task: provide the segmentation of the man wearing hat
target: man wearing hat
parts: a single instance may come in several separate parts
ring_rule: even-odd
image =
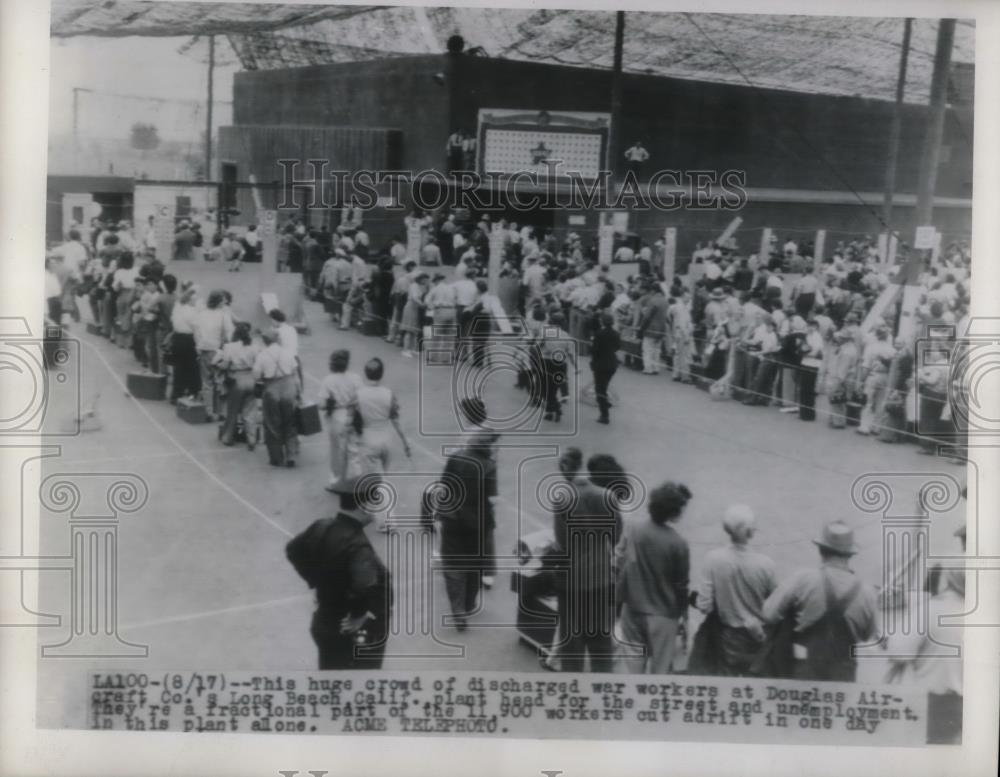
[[[311,634],[319,650],[319,670],[380,669],[384,655],[392,598],[390,573],[378,556],[364,532],[364,527],[374,519],[367,508],[373,502],[380,480],[370,477],[341,479],[332,489],[340,497],[340,509],[334,517],[319,520],[289,542],[286,548],[286,556],[298,573],[316,593],[317,607],[312,619]]]
[[[766,623],[777,624],[784,619],[791,619],[792,635],[791,667],[781,667],[785,675],[801,680],[855,682],[857,663],[852,653],[855,645],[870,642],[876,634],[876,596],[873,589],[861,581],[849,567],[849,560],[857,551],[852,530],[841,520],[825,525],[820,537],[812,541],[818,546],[821,563],[819,568],[802,570],[781,583],[763,604],[763,619]]]

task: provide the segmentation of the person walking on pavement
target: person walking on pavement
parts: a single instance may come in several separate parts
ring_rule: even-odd
[[[299,574],[316,593],[316,605],[310,631],[319,653],[319,670],[381,669],[385,649],[393,599],[390,574],[363,531],[373,518],[366,508],[377,485],[367,479],[342,479],[334,489],[340,499],[340,509],[334,517],[318,520],[286,545],[287,558]]]
[[[591,343],[591,367],[597,404],[600,412],[597,423],[606,424],[610,422],[609,414],[610,404],[608,393],[609,385],[617,369],[619,363],[617,353],[621,344],[620,336],[614,326],[613,316],[606,311],[597,316]]]
[[[690,553],[688,543],[671,525],[679,520],[693,493],[684,485],[667,481],[651,491],[648,500],[649,521],[636,521],[627,525],[616,549],[617,595],[621,610],[620,621],[623,641],[621,661],[626,672],[632,674],[666,674],[671,672],[677,650],[677,638],[681,620],[686,617],[689,598]]]
[[[362,383],[361,378],[355,373],[347,371],[350,361],[350,352],[345,349],[339,349],[332,352],[329,361],[329,373],[321,382],[320,397],[326,415],[330,449],[330,477],[326,490],[334,494],[337,482],[344,477],[347,469],[348,451],[352,436],[351,421],[357,406],[357,393]]]
[[[406,458],[411,459],[411,449],[399,421],[399,404],[394,391],[381,383],[384,373],[384,364],[380,358],[371,358],[364,367],[364,380],[357,390],[357,409],[352,420],[355,433],[360,437],[356,458],[348,454],[348,474],[355,476],[364,474],[371,475],[376,474],[383,475],[388,471],[391,461],[391,438],[394,431],[402,444]],[[388,529],[384,516],[379,522],[378,531],[385,533]]]
[[[481,588],[490,587],[495,573],[495,553],[494,536],[495,526],[494,503],[497,496],[497,471],[493,448],[500,435],[492,430],[480,429],[472,434],[466,446],[447,459],[440,481],[446,495],[436,516],[440,519],[441,533],[440,555],[446,588],[455,627],[461,632],[467,628],[469,618],[478,608]]]
[[[825,526],[820,537],[812,541],[818,546],[821,567],[801,571],[782,582],[763,604],[763,621],[775,626],[787,618],[786,629],[790,628],[791,651],[780,650],[771,666],[781,674],[798,680],[855,682],[858,663],[852,654],[855,645],[871,642],[876,636],[876,596],[873,589],[861,581],[849,567],[849,560],[857,551],[852,530],[843,522],[835,521]]]
[[[622,521],[616,498],[611,491],[597,485],[579,471],[580,452],[574,449],[560,461],[560,468],[569,488],[560,491],[553,505],[553,527],[556,550],[555,567],[563,581],[564,591],[560,601],[559,638],[555,647],[562,671],[584,671],[585,660],[589,656],[591,672],[613,672],[615,654],[613,633],[615,616],[614,552],[622,533]]]
[[[729,545],[711,550],[706,554],[696,601],[697,608],[708,616],[714,614],[718,621],[717,637],[712,658],[716,674],[726,676],[750,676],[750,668],[764,641],[763,604],[776,587],[775,564],[770,558],[751,549],[749,543],[756,531],[755,516],[747,505],[732,505],[726,510],[723,520],[723,528],[731,541]]]

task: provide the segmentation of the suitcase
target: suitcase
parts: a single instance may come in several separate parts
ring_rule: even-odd
[[[126,384],[129,393],[135,398],[149,400],[162,400],[166,399],[167,376],[164,374],[131,372],[127,374]]]
[[[366,315],[362,322],[362,333],[367,336],[381,336],[381,321],[373,315]]]
[[[92,322],[86,322],[86,330],[87,334],[94,335],[102,336],[102,331],[101,326],[97,324]]]
[[[309,403],[298,406],[296,410],[296,418],[299,435],[308,436],[316,434],[322,431],[319,408],[316,403]]]
[[[207,422],[207,414],[205,406],[199,399],[186,397],[178,400],[176,407],[177,415],[180,419],[190,424],[202,424]]]

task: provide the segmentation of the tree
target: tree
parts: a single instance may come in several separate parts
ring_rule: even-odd
[[[155,125],[138,122],[131,126],[131,143],[132,147],[138,150],[145,151],[156,149],[160,143],[160,139],[158,135],[158,131]]]

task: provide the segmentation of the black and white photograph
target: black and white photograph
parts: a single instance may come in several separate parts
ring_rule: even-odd
[[[978,204],[999,175],[995,116],[996,93],[976,76],[984,56],[995,88],[996,9],[987,4],[855,3],[770,10],[766,5],[521,7],[113,0],[51,0],[37,127],[47,158],[14,214],[29,213],[39,226],[6,267],[0,320],[0,469],[5,496],[0,548],[0,627],[28,647],[32,731],[152,741],[178,752],[220,735],[227,752],[272,741],[365,748],[463,746],[467,767],[491,774],[574,774],[555,758],[501,764],[484,756],[491,740],[608,743],[677,747],[706,743],[783,751],[837,774],[810,750],[904,749],[920,775],[954,752],[949,774],[995,774],[998,688],[996,503],[1000,334],[994,280],[995,212]],[[288,756],[284,772],[243,761],[241,774],[294,774],[347,765]],[[107,775],[127,767],[95,749],[87,766]],[[751,773],[730,759],[713,773]],[[970,684],[993,706],[970,707]],[[198,774],[234,773],[204,762]]]

